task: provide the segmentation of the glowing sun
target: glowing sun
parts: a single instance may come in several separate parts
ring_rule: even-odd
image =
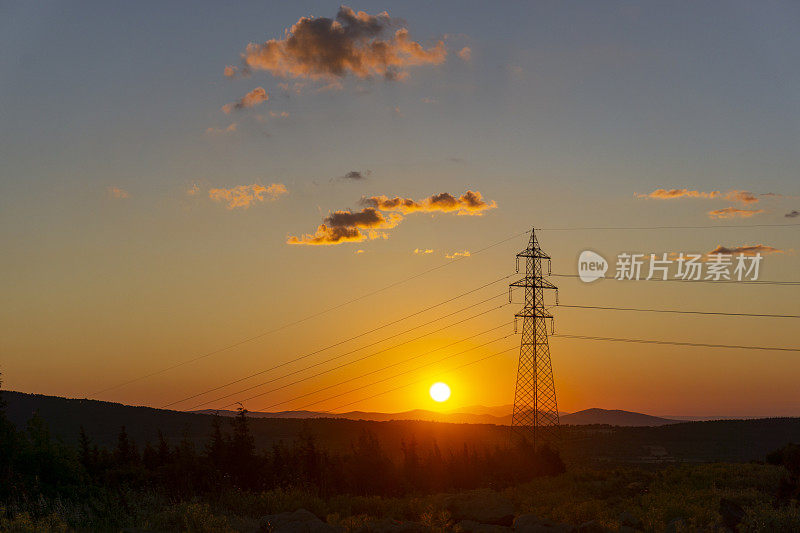
[[[451,392],[450,387],[446,384],[442,382],[437,382],[432,385],[429,390],[429,393],[432,399],[437,402],[443,402],[449,399]]]

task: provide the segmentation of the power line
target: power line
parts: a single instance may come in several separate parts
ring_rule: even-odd
[[[692,225],[672,226],[668,225],[658,226],[643,226],[637,227],[627,226],[605,227],[593,226],[573,227],[534,228],[537,230],[546,231],[573,231],[596,230],[651,230],[674,229],[736,229],[749,228],[772,227],[798,227],[800,224],[796,223],[787,223],[783,224],[750,224],[728,225]]]
[[[339,359],[368,347],[378,344],[431,324],[487,302],[505,294],[501,293],[456,311],[426,322],[385,338],[381,339],[328,359],[289,373],[223,396],[210,401],[201,403],[197,407],[227,398],[236,394],[250,390],[328,362]],[[317,350],[249,375],[168,404],[161,408],[165,408],[199,396],[203,395],[266,373],[317,354],[324,350]],[[505,303],[501,305],[456,322],[387,348],[375,353],[380,353],[414,341],[501,308],[509,304]]]
[[[717,344],[689,342],[669,341],[646,339],[617,338],[560,334],[554,334],[550,336],[571,339],[635,343],[679,346],[717,348],[744,349],[750,350],[800,352],[800,348],[790,347],[777,347],[757,346],[739,345]]]
[[[341,396],[345,394],[396,378],[401,376],[441,362],[474,350],[505,339],[514,335],[512,332],[504,336],[494,339],[483,344],[472,347],[453,354],[451,354],[437,360],[429,362],[412,369],[407,370],[391,376],[374,381],[346,392],[335,395],[325,399],[316,401],[300,408],[303,409],[308,406]],[[305,396],[343,384],[381,371],[392,367],[407,361],[402,361],[395,364],[373,371],[361,375],[332,385],[323,389],[316,390],[310,393],[300,396],[262,408],[258,411],[269,409],[273,407],[293,401],[301,397]],[[426,354],[421,354],[414,358],[420,357]],[[509,324],[503,324],[504,327]],[[427,354],[437,350],[433,350]]]
[[[799,352],[800,348],[782,347],[772,347],[716,344],[664,341],[644,339],[630,339],[556,334],[551,336],[574,339],[626,342],[653,344],[663,344],[683,346],[744,349],[763,350],[786,351]],[[327,413],[332,413],[350,405],[364,401],[417,384],[424,382],[427,379],[422,379],[411,383],[380,392],[371,396],[359,399],[322,412]],[[515,346],[508,349],[459,366],[442,373],[449,373],[460,369],[486,360],[518,348]],[[304,409],[309,406],[315,404],[311,403],[299,408]],[[315,403],[320,403],[329,399],[325,399]],[[359,389],[354,389],[348,392],[353,392]]]
[[[711,283],[715,284],[734,283],[740,285],[800,285],[800,281],[784,280],[744,280],[740,281],[734,280],[708,280],[704,279],[692,280],[688,280],[676,278],[660,279],[662,278],[642,279],[633,280],[623,279],[618,279],[614,277],[603,277],[602,280],[617,281],[641,281],[664,282],[695,283]],[[580,276],[576,274],[567,274],[551,273],[550,276],[560,277],[579,278]]]
[[[379,354],[390,351],[398,347],[415,341],[451,327],[489,313],[501,308],[507,304],[502,305],[485,311],[414,338],[367,355],[355,360],[340,365],[336,367],[276,388],[255,395],[241,400],[232,402],[222,407],[227,407],[262,396],[267,394],[307,380],[355,363],[365,360]],[[219,401],[242,393],[302,372],[341,358],[352,353],[352,351],[300,369],[299,369],[283,375],[209,401],[204,402],[193,407],[189,410],[194,410],[198,407]]]
[[[383,391],[379,393],[344,404],[332,409],[321,412],[332,414],[333,412],[348,406],[386,394],[414,385],[427,381],[427,379],[421,379],[414,382],[408,383],[404,385]],[[518,350],[519,346],[513,346],[507,349],[456,367],[440,373],[441,374],[448,374],[469,366],[482,362],[489,359],[503,354],[513,350]]]
[[[272,329],[212,351],[204,353],[192,358],[161,369],[126,381],[98,391],[91,395],[95,396],[146,379],[156,376],[220,353],[253,341],[268,335],[299,324],[348,305],[423,276],[430,273],[456,263],[466,258],[466,255],[446,262],[357,297],[292,322],[287,323]],[[470,253],[470,257],[531,232],[527,230],[496,242]]]
[[[511,325],[513,322],[510,321],[495,327],[443,346],[413,356],[369,372],[336,383],[295,397],[260,408],[259,411],[263,411],[281,405],[339,386],[394,367],[420,358],[430,354],[498,329]],[[481,347],[501,339],[511,336],[510,334],[503,337],[488,342],[488,343],[470,348],[457,354],[452,354],[435,362],[440,362],[453,356],[462,354]],[[352,390],[345,393],[341,393],[334,396],[312,402],[297,409],[304,409],[309,406],[352,392]],[[385,379],[392,379],[398,376],[393,376]],[[372,385],[378,382],[373,382],[368,385]],[[338,367],[330,370],[335,370],[341,367]],[[319,373],[317,376],[327,372]]]
[[[723,312],[701,311],[662,309],[638,308],[615,307],[580,305],[574,305],[558,304],[556,307],[603,310],[629,311],[642,312],[665,313],[683,314],[706,315],[732,316],[743,317],[789,318],[800,318],[800,315],[767,314]]]

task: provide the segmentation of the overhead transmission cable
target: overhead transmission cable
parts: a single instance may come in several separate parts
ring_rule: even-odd
[[[348,305],[375,295],[392,288],[464,260],[467,256],[461,256],[441,264],[354,298],[299,319],[222,347],[160,369],[105,388],[91,394],[95,396],[146,379],[156,376],[234,348],[253,341],[268,335],[299,324]],[[526,230],[486,246],[470,253],[471,257],[509,241],[530,233],[531,230]]]
[[[464,342],[471,339],[510,325],[514,322],[509,321],[489,329],[448,344],[426,351],[360,375],[317,389],[265,407],[259,410],[268,409],[306,397],[362,378],[409,362]],[[298,383],[339,369],[348,364],[344,364],[297,381],[287,385],[293,385]],[[481,347],[485,345],[479,345],[459,353],[462,353]],[[502,339],[507,338],[513,334],[510,334],[500,338]],[[496,339],[488,342],[495,342],[500,339]],[[310,405],[320,402],[314,402]]]
[[[448,355],[437,360],[428,362],[413,369],[410,369],[391,376],[374,381],[368,384],[352,390],[357,390],[398,377],[438,363],[488,345],[508,338],[514,335],[512,332],[502,337],[497,338],[479,345],[471,347],[456,353]],[[408,361],[403,361],[369,372],[353,378],[348,379],[326,388],[313,391],[311,394],[349,382],[387,369]],[[294,399],[274,404],[263,408],[260,410],[268,409],[273,407],[293,400]],[[256,396],[261,396],[279,389],[287,387],[296,383],[292,383],[274,390],[265,392]],[[235,403],[241,403],[256,397],[252,397]],[[322,401],[313,402],[308,405],[312,405],[327,400],[320,400]],[[341,393],[332,397],[337,397],[347,393]],[[426,355],[439,349],[426,352]],[[500,327],[509,325],[509,323],[501,325]],[[310,379],[310,377],[299,381],[305,381],[306,379]],[[307,396],[308,394],[297,397]],[[414,358],[423,356],[420,355]]]
[[[343,357],[369,347],[403,335],[407,333],[460,313],[507,294],[503,292],[473,304],[397,333],[362,346],[326,360],[275,378],[254,386],[223,396],[211,401],[218,401],[228,397],[303,371],[314,367]],[[313,351],[283,362],[266,369],[256,372],[229,382],[164,405],[162,409],[209,393],[272,371],[315,355],[329,348],[325,348]],[[509,303],[505,303],[498,306],[430,332],[385,349],[378,353],[389,350],[401,345],[406,344],[493,311],[498,310]],[[201,406],[211,402],[204,402]],[[360,335],[352,338],[364,336]]]
[[[742,345],[721,344],[690,342],[669,341],[649,339],[619,338],[562,334],[552,334],[549,336],[553,337],[582,340],[604,341],[634,343],[681,346],[692,347],[719,348],[772,351],[800,352],[800,347],[786,347],[764,346]]]

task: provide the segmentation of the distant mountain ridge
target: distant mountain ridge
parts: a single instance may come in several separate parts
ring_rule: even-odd
[[[438,412],[420,409],[394,413],[354,411],[343,413],[334,413],[310,411],[250,412],[251,416],[261,418],[331,418],[376,421],[405,420],[414,420],[457,423],[510,425],[512,406],[487,407],[481,406],[474,406],[447,412]],[[592,408],[572,413],[560,413],[561,424],[576,425],[603,425],[636,427],[659,426],[681,422],[681,420],[669,419],[640,413],[621,410],[609,410],[597,408]],[[218,414],[224,416],[233,416],[237,412],[228,410],[204,410],[195,412],[206,414]],[[504,412],[508,414],[498,415]]]

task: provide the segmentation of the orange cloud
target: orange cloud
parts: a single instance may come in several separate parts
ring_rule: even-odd
[[[470,61],[471,59],[471,48],[466,46],[465,46],[458,52],[458,56],[463,60],[466,61]]]
[[[265,187],[259,184],[245,185],[240,185],[229,189],[217,188],[209,190],[209,198],[215,201],[227,202],[227,209],[244,208],[249,208],[252,204],[265,201],[264,193],[269,196],[268,200],[274,200],[283,195],[289,193],[284,185],[279,183],[275,183]]]
[[[763,254],[780,253],[784,253],[784,251],[773,247],[761,244],[754,245],[745,245],[734,247],[727,247],[719,245],[706,255],[722,254],[729,255],[735,254],[752,255],[759,253]]]
[[[482,215],[484,210],[495,208],[497,204],[493,201],[484,201],[480,192],[469,190],[458,198],[448,193],[440,193],[418,201],[408,198],[380,196],[374,196],[362,199],[360,203],[386,211],[395,211],[404,213],[421,212],[456,212],[460,215]]]
[[[424,249],[416,248],[413,253],[419,255],[431,254],[435,251],[432,249]]]
[[[709,211],[708,214],[709,218],[716,219],[745,218],[749,218],[765,211],[762,209],[743,209],[732,207],[725,208]]]
[[[388,239],[388,233],[384,230],[396,227],[404,218],[406,214],[417,212],[455,212],[459,214],[479,214],[483,210],[496,207],[495,202],[485,202],[479,192],[468,191],[458,199],[448,193],[441,193],[419,201],[397,197],[391,200],[384,195],[361,199],[361,203],[366,206],[360,211],[336,211],[326,216],[314,234],[304,234],[300,236],[288,236],[286,243],[291,244],[316,245],[334,245],[346,242],[357,242],[381,238]]]
[[[106,189],[108,194],[111,198],[122,199],[129,198],[130,196],[129,192],[123,189],[116,186],[111,186]]]
[[[447,54],[443,41],[438,41],[434,46],[427,49],[417,42],[410,39],[408,29],[401,27],[389,35],[389,28],[399,26],[399,21],[392,20],[386,11],[374,16],[342,5],[334,19],[326,18],[301,17],[287,32],[283,39],[272,39],[262,44],[250,43],[242,55],[243,63],[247,69],[264,70],[281,77],[317,80],[334,80],[350,74],[362,78],[381,76],[387,79],[402,79],[408,75],[407,68],[427,64],[437,65],[444,61]]]
[[[237,125],[235,122],[224,128],[216,128],[210,127],[206,129],[206,133],[212,135],[221,135],[233,133],[237,130]]]
[[[641,193],[634,193],[635,198],[666,199],[691,198],[710,199],[723,199],[740,202],[745,204],[758,202],[759,200],[753,192],[741,190],[730,190],[724,193],[720,191],[711,191],[707,192],[695,190],[684,189],[657,189],[650,193],[643,194]]]
[[[333,245],[348,242],[357,242],[382,238],[388,238],[387,234],[380,230],[393,228],[402,221],[403,216],[392,212],[388,216],[373,208],[368,207],[358,212],[346,211],[335,211],[329,214],[318,227],[314,234],[305,234],[298,237],[292,235],[285,241],[289,244],[318,245]]]
[[[750,191],[736,190],[731,190],[725,194],[724,198],[727,200],[736,201],[747,204],[752,203],[756,203],[760,200]]]
[[[263,87],[258,87],[249,92],[239,100],[233,103],[226,104],[222,107],[222,111],[227,114],[231,113],[234,110],[239,110],[253,107],[269,100],[269,96]]]
[[[695,190],[681,189],[657,189],[648,194],[634,193],[635,197],[640,198],[671,199],[675,199],[683,197],[696,198],[704,198],[708,199],[713,198],[717,198],[721,196],[720,191],[703,192]]]
[[[471,255],[469,251],[465,250],[461,251],[458,251],[451,254],[447,254],[444,256],[448,259],[454,259],[462,257],[468,257]]]

